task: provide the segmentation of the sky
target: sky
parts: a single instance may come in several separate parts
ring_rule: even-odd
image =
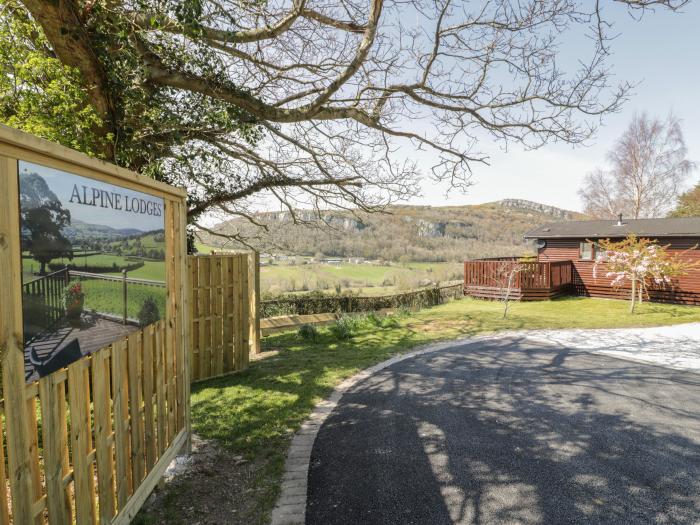
[[[617,82],[629,81],[638,84],[621,112],[608,116],[588,146],[547,145],[535,151],[524,151],[515,145],[506,153],[493,145],[481,143],[480,148],[490,154],[490,166],[475,166],[472,185],[466,194],[452,192],[445,198],[446,187],[427,180],[423,184],[422,196],[410,200],[409,204],[438,205],[475,204],[509,198],[527,199],[581,212],[582,204],[577,194],[586,173],[597,167],[606,168],[606,151],[624,131],[634,114],[645,111],[652,117],[664,118],[671,110],[681,120],[689,158],[700,163],[700,1],[696,0],[675,13],[659,9],[654,12],[648,12],[638,21],[631,18],[625,8],[608,3],[606,7],[619,35],[612,43],[613,54],[609,62]],[[700,181],[700,171],[696,171],[687,182],[689,187]],[[428,168],[430,158],[423,158],[420,163]]]
[[[19,161],[19,172],[36,173],[43,177],[50,189],[57,196],[63,207],[70,211],[72,220],[79,220],[86,223],[107,226],[117,229],[133,228],[144,232],[164,229],[164,213],[158,215],[154,204],[158,204],[163,211],[163,199],[135,191],[105,183],[59,170],[23,161]],[[118,205],[114,205],[116,198],[112,197],[112,206],[108,206],[108,202],[100,195],[105,206],[98,205],[92,206],[92,188],[112,194],[119,194]],[[152,202],[148,208],[141,201]],[[74,196],[76,185],[78,194]],[[134,201],[139,208],[134,209]],[[83,185],[86,189],[83,194]]]

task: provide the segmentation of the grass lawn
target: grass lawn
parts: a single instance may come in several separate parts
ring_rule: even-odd
[[[142,267],[128,272],[127,276],[130,278],[135,278],[160,281],[165,281],[165,261],[151,261],[147,260]],[[110,275],[122,276],[121,272],[110,272]]]
[[[108,281],[96,279],[85,279],[81,281],[85,296],[85,309],[119,316],[123,315],[123,290],[121,282]],[[165,315],[166,288],[163,288],[143,285],[129,284],[127,288],[127,314],[129,318],[136,319],[146,298],[153,297],[158,306],[161,317]]]
[[[554,301],[513,304],[508,320],[502,319],[500,304],[492,302],[465,299],[418,312],[397,317],[393,323],[387,322],[379,327],[366,320],[351,339],[337,340],[328,329],[319,329],[319,338],[314,342],[305,341],[292,332],[266,338],[263,343],[266,350],[277,350],[277,354],[253,363],[245,372],[192,386],[192,429],[204,439],[215,439],[232,452],[243,455],[260,466],[248,496],[257,498],[254,515],[246,517],[249,523],[265,523],[276,499],[287,446],[291,436],[308,415],[318,401],[328,396],[336,384],[364,368],[423,343],[510,329],[565,328],[598,328],[648,326],[700,321],[700,308],[669,305],[643,304],[634,315],[627,314],[628,302],[583,298],[567,298]]]

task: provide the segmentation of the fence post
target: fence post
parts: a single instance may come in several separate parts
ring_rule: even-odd
[[[127,323],[127,270],[123,268],[122,272],[123,292],[123,301],[124,305],[123,312],[123,324],[126,325]]]
[[[249,329],[250,353],[254,355],[260,354],[261,349],[260,344],[260,256],[258,251],[254,251],[248,255],[248,285],[249,317],[248,321],[249,325]]]

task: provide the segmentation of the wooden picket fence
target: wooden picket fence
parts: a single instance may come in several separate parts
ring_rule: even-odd
[[[259,353],[258,293],[259,289],[259,257],[257,253],[241,253],[233,254],[223,253],[210,255],[188,257],[188,273],[190,277],[190,365],[192,381],[202,380],[241,370],[247,367],[250,353]]]

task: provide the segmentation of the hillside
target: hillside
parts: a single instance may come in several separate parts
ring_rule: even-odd
[[[298,255],[314,255],[322,252],[325,256],[354,257],[400,261],[458,261],[473,257],[488,257],[521,254],[532,249],[523,239],[523,234],[542,223],[585,218],[582,214],[519,199],[509,199],[478,205],[434,207],[428,206],[391,206],[386,213],[378,214],[331,212],[324,214],[322,222],[312,212],[298,211],[299,218],[316,226],[294,225],[288,212],[273,212],[257,213],[255,219],[269,226],[269,233],[256,241],[256,248],[263,252],[284,253]],[[227,234],[238,232],[248,236],[254,235],[255,230],[245,219],[234,219],[216,225],[212,230]],[[223,239],[201,232],[199,236],[202,242],[214,246],[222,244]]]

